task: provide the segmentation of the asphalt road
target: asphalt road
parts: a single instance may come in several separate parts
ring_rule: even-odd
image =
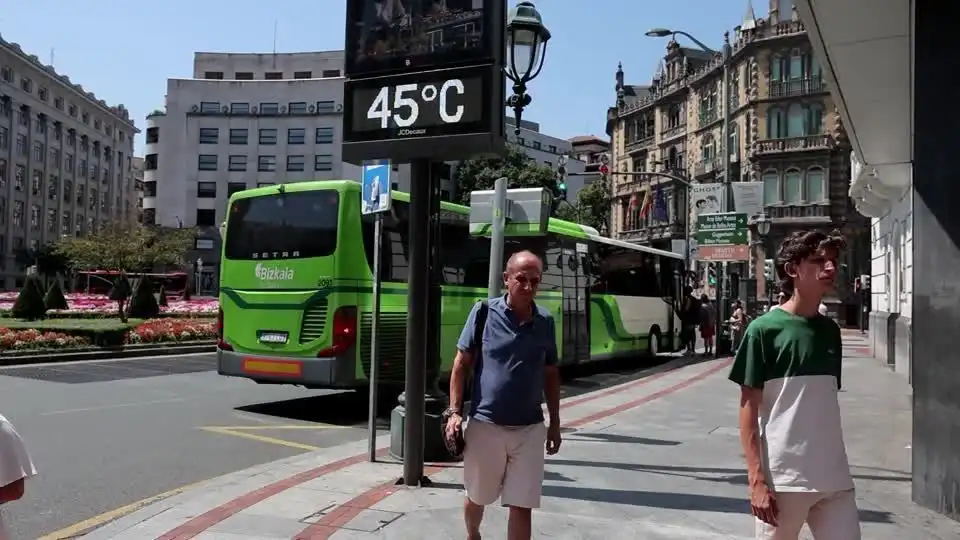
[[[264,385],[216,375],[214,354],[176,357],[103,361],[23,367],[0,368],[0,410],[22,434],[41,474],[29,482],[24,500],[4,506],[4,517],[15,539],[37,539],[81,523],[70,532],[76,536],[84,526],[98,525],[102,514],[169,491],[255,465],[366,437],[366,399],[355,392],[310,391],[294,387]],[[565,384],[564,395],[577,394],[644,376],[637,366],[605,366],[606,372],[586,374]]]

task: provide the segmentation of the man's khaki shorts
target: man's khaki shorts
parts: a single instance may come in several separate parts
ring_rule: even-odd
[[[544,472],[545,448],[547,429],[544,423],[514,427],[501,426],[472,419],[467,422],[464,434],[465,446],[463,463],[464,481],[467,496],[473,503],[485,506],[494,503],[499,496],[502,505],[524,508],[539,508]]]

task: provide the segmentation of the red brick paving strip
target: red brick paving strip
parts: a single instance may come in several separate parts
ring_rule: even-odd
[[[364,453],[339,460],[295,475],[278,481],[246,494],[197,516],[159,537],[155,540],[189,540],[230,517],[286,490],[323,476],[363,462],[367,459],[368,455]],[[362,511],[382,500],[400,488],[391,484],[385,484],[363,494],[325,515],[317,525],[323,524],[323,528],[317,530],[313,538],[326,538]],[[622,385],[563,403],[564,409],[592,401],[646,384],[669,374],[690,364],[683,364]],[[719,367],[713,368],[701,376],[695,376],[691,383],[729,365],[729,360]],[[341,518],[329,518],[339,524],[333,525],[327,521],[327,516],[345,516],[349,514],[349,518],[341,522]],[[607,414],[593,415],[599,419],[631,408],[627,407]],[[376,454],[381,457],[387,454],[388,448],[380,448]],[[429,467],[424,471],[431,470],[430,475],[438,472],[443,467]],[[576,421],[565,426],[570,427],[587,423]],[[674,392],[688,385],[681,382],[681,387],[672,387]],[[328,529],[332,531],[326,536],[322,536],[321,531]],[[295,538],[311,538],[310,536],[303,536],[306,530]],[[671,392],[659,393],[654,396],[659,397]],[[631,405],[634,407],[640,405],[643,401]],[[354,510],[341,510],[347,507]]]
[[[363,511],[382,501],[399,490],[401,487],[389,482],[376,487],[358,496],[323,516],[319,522],[308,527],[295,536],[292,540],[327,540]],[[732,363],[733,359],[727,359],[721,363],[667,388],[654,393],[567,423],[562,427],[575,428],[617,414],[681,390],[726,368]],[[443,470],[442,466],[425,467],[424,475],[429,476]]]

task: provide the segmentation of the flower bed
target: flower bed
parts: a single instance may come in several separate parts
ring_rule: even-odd
[[[117,310],[117,303],[104,295],[97,295],[78,293],[65,294],[69,308],[65,310],[48,310],[48,317],[69,318],[94,318],[115,317]],[[215,298],[205,298],[188,300],[170,300],[168,306],[161,307],[161,315],[165,317],[215,317],[219,308],[219,301]],[[12,309],[19,292],[0,292],[0,313],[8,312]]]
[[[90,346],[90,339],[80,336],[75,336],[60,332],[44,331],[33,329],[24,330],[5,328],[0,328],[0,351],[17,350],[56,349],[73,349]]]
[[[51,319],[40,321],[0,320],[0,352],[39,349],[75,349],[91,347],[112,347],[127,344],[170,343],[192,342],[215,339],[216,325],[213,320],[163,318],[141,321],[135,320],[128,324],[108,320],[90,321]]]
[[[147,343],[192,341],[214,339],[216,335],[216,324],[211,321],[202,321],[194,319],[154,319],[143,322],[128,332],[126,338],[126,343]]]

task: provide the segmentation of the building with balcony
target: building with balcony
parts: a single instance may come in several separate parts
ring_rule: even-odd
[[[135,204],[132,158],[135,134],[139,132],[124,105],[112,106],[13,43],[0,39],[0,288],[7,289],[21,286],[24,269],[17,264],[16,253],[37,249],[66,235],[80,236],[107,224],[126,219]]]
[[[576,136],[569,139],[571,146],[571,153],[576,159],[584,163],[585,184],[589,184],[599,177],[603,155],[609,158],[610,144],[608,140],[592,135],[586,135],[584,136]]]
[[[729,106],[730,110],[730,181],[762,183],[764,213],[771,221],[770,233],[751,255],[751,259],[773,257],[778,244],[793,231],[806,228],[841,229],[850,244],[844,260],[836,296],[828,301],[840,323],[856,324],[856,302],[852,290],[853,279],[869,265],[869,238],[866,221],[855,209],[846,191],[850,177],[849,142],[824,78],[820,61],[811,49],[806,29],[791,7],[788,14],[780,14],[780,0],[771,0],[769,16],[758,19],[750,8],[741,25],[723,39],[731,45]],[[704,184],[720,182],[724,178],[722,87],[724,65],[721,56],[683,47],[672,40],[649,85],[626,85],[622,66],[616,73],[617,105],[608,111],[608,128],[612,141],[613,230],[617,238],[670,250],[674,240],[682,240],[688,215],[685,189],[666,178],[620,175],[615,172],[662,171]],[[669,209],[667,220],[658,222],[651,213],[639,215],[644,194],[660,185]],[[733,268],[743,275],[753,274],[754,263]]]
[[[134,206],[129,212],[131,222],[142,223],[143,198],[144,180],[144,158],[140,157],[133,157],[133,168],[134,188],[135,200],[131,202]]]

